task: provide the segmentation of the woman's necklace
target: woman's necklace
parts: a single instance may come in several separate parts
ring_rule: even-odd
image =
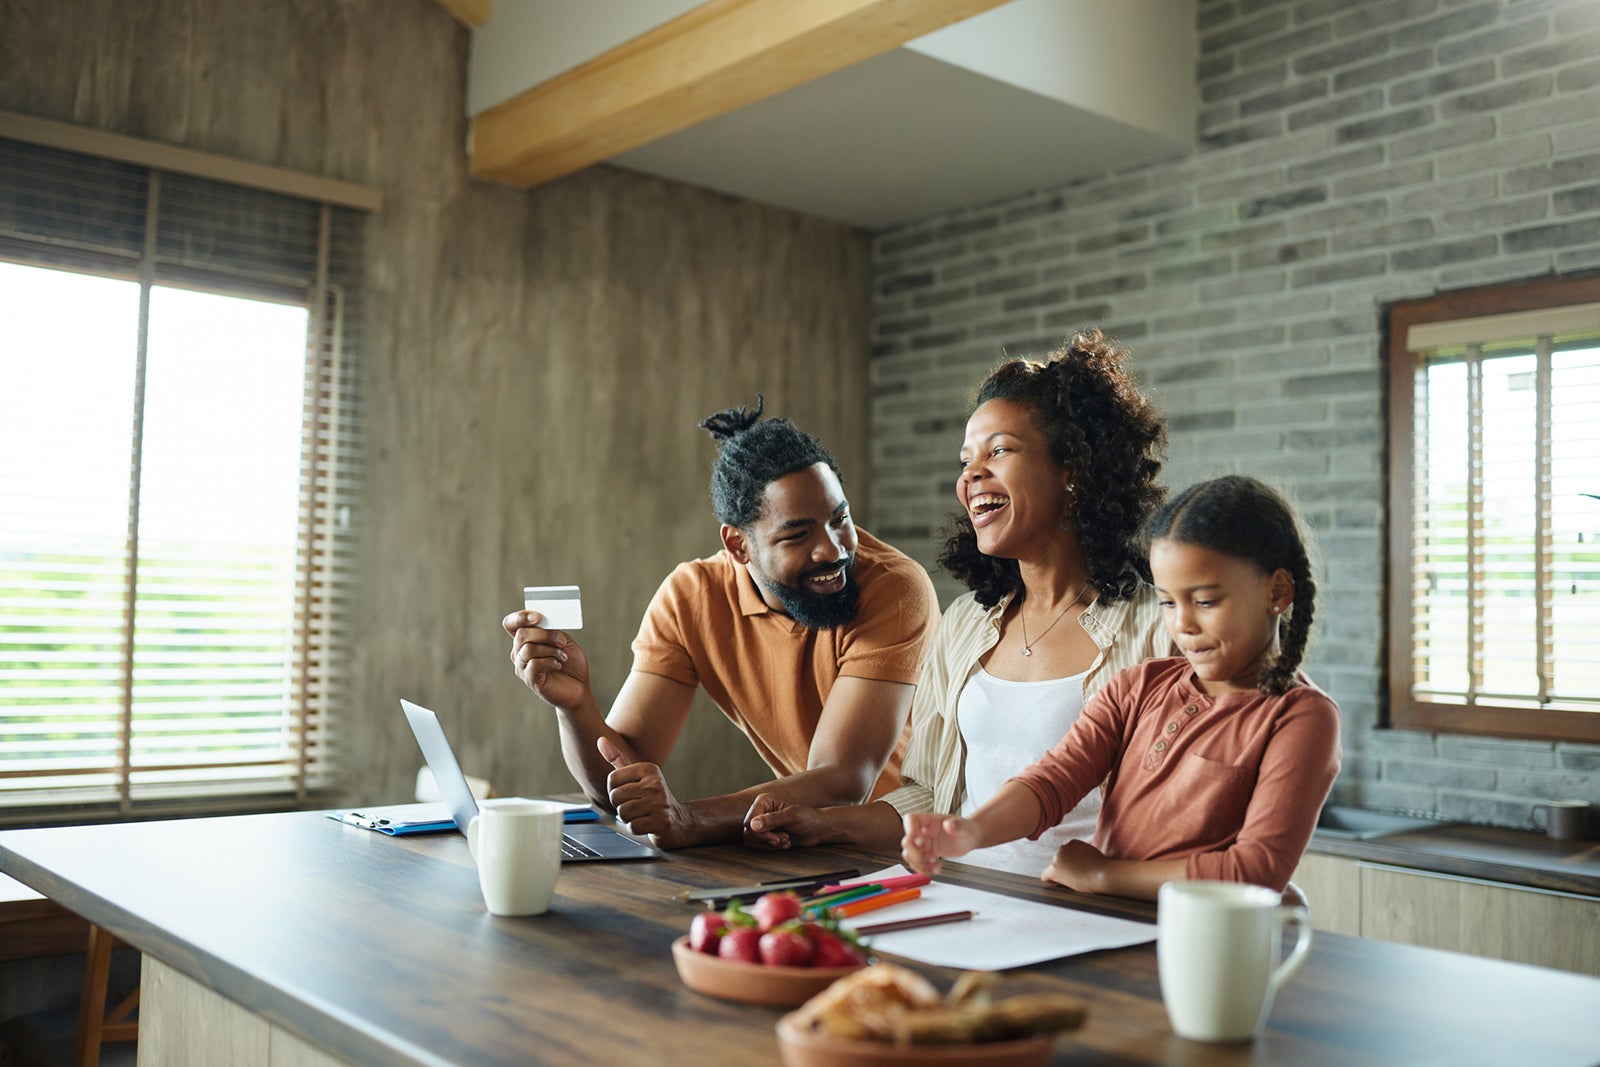
[[[1090,586],[1086,580],[1077,595],[1045,629],[1032,642],[1028,640],[1026,628],[1025,613],[1024,608],[1019,608],[1019,619],[1022,630],[1022,655],[1031,657],[1033,645],[1043,638],[1064,616],[1070,610],[1080,602]]]

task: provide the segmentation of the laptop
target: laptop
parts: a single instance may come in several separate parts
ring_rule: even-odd
[[[435,712],[402,699],[403,710],[458,830],[465,835],[467,826],[478,811],[477,804]],[[567,823],[563,829],[562,852],[564,862],[647,859],[661,857],[663,853],[649,844],[626,835],[608,825],[597,822]]]

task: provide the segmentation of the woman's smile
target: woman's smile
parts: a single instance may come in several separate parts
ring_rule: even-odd
[[[998,513],[1010,503],[1010,497],[998,493],[984,492],[969,497],[967,505],[971,519],[975,528],[980,528],[994,521]]]

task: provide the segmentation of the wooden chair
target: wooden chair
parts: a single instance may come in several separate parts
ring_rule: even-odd
[[[97,1067],[101,1062],[101,1048],[105,1043],[136,1042],[138,1034],[138,1021],[134,1014],[137,1009],[140,993],[137,987],[107,1014],[106,1003],[112,951],[122,941],[107,931],[91,923],[88,934],[88,947],[82,991],[79,1007],[74,1064],[78,1067]]]
[[[135,1064],[138,1021],[134,1016],[139,998],[137,987],[108,1014],[105,1009],[113,949],[123,942],[105,930],[83,920],[42,897],[30,899],[6,900],[0,922],[10,926],[9,919],[27,917],[30,937],[10,939],[2,959],[24,959],[75,953],[85,943],[83,930],[87,929],[87,950],[78,1008],[36,1011],[0,1023],[0,1067],[59,1067],[69,1063],[77,1067],[117,1067]]]

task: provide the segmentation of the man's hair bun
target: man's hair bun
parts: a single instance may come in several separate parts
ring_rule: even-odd
[[[732,407],[715,413],[700,422],[698,426],[707,431],[720,444],[735,435],[746,431],[760,419],[764,409],[764,395],[758,393],[758,404],[754,410],[743,407]]]

